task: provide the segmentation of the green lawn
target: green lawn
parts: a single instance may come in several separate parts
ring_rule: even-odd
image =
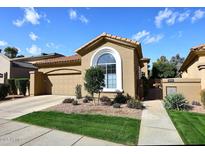
[[[64,131],[80,134],[110,141],[123,144],[130,145],[136,145],[138,140],[139,131],[140,125],[140,120],[128,118],[98,115],[80,114],[67,114],[59,112],[35,112],[13,119],[22,122],[28,123],[45,127],[52,128]]]
[[[204,145],[205,143],[205,115],[203,114],[187,112],[173,111],[168,111],[168,113],[170,116],[174,124],[183,140],[185,144],[192,145]]]

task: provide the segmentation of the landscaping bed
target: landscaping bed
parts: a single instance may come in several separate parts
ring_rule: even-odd
[[[66,114],[61,112],[57,112],[49,111],[51,112],[41,111],[38,112],[35,112],[19,117],[13,120],[24,122],[36,125],[60,130],[84,135],[106,140],[113,142],[129,145],[136,145],[138,141],[140,125],[140,120],[131,118],[119,117],[107,116],[101,115],[79,114]]]
[[[122,104],[120,108],[113,108],[113,106],[109,106],[103,105],[99,103],[100,104],[95,104],[91,102],[89,103],[83,103],[83,101],[81,98],[78,102],[78,105],[74,105],[71,103],[63,103],[46,109],[43,111],[55,111],[67,113],[71,113],[88,114],[98,114],[114,116],[128,117],[130,118],[141,119],[142,110],[140,109],[135,109],[129,108],[128,109],[127,104]]]
[[[167,110],[169,115],[178,131],[185,144],[190,145],[205,145],[205,116],[204,114],[189,112],[179,111]]]

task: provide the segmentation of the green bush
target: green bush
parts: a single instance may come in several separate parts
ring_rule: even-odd
[[[66,98],[65,101],[64,99],[62,103],[71,103],[75,100],[72,98]]]
[[[110,98],[106,96],[102,96],[100,99],[101,103],[104,105],[106,105],[111,106],[112,104],[112,102]]]
[[[74,105],[78,105],[78,101],[76,100],[75,100],[71,103]]]
[[[117,95],[115,97],[113,102],[115,103],[124,104],[126,103],[127,99],[128,98],[121,93],[120,91],[118,94],[117,92]]]
[[[19,89],[21,95],[22,93],[25,97],[26,94],[26,91],[29,84],[29,80],[25,78],[26,79],[23,78],[19,78],[21,79],[15,79],[15,84],[18,89]]]
[[[87,95],[84,97],[90,101],[93,101],[93,98],[90,96]]]
[[[143,105],[140,101],[133,98],[127,101],[127,106],[128,108],[139,109],[143,109]]]
[[[86,98],[84,98],[83,101],[83,103],[89,103],[90,101]]]
[[[200,93],[201,97],[201,101],[205,107],[205,89],[204,89],[203,90],[202,89]]]
[[[7,82],[9,86],[9,93],[13,95],[16,95],[17,93],[17,88],[15,84],[15,79],[7,79]]]
[[[166,96],[164,100],[165,106],[166,109],[181,110],[186,110],[188,106],[188,104],[185,98],[182,94],[176,93],[175,94],[171,94]]]
[[[82,86],[78,84],[77,84],[75,88],[75,94],[77,99],[83,98],[82,97],[82,95],[81,90]]]
[[[9,85],[7,84],[0,84],[0,100],[4,99],[8,94],[9,92]]]

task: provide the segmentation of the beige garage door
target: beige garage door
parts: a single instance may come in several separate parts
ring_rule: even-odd
[[[62,95],[75,96],[75,88],[77,84],[80,84],[81,75],[79,74],[73,74],[71,75],[48,75],[48,78],[51,84],[51,94],[56,95]]]

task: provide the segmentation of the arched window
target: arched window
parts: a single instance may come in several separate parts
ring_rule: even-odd
[[[105,86],[103,89],[104,92],[110,92],[123,91],[122,88],[122,72],[121,59],[120,55],[116,49],[109,47],[102,47],[95,52],[92,57],[91,60],[90,66],[99,66],[103,69],[105,76]]]
[[[118,87],[116,85],[116,61],[114,57],[109,53],[106,53],[102,55],[98,58],[97,63],[97,65],[101,67],[103,69],[105,77],[105,88],[114,88]]]

